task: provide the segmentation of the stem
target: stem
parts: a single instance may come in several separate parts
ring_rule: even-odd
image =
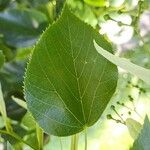
[[[79,136],[80,135],[76,134],[72,136],[71,141],[71,150],[78,150],[78,142]]]
[[[138,113],[136,109],[134,109],[134,111],[137,115],[138,117],[139,115],[139,118],[143,119],[141,115]]]
[[[61,150],[63,150],[63,147],[61,137],[59,138]]]
[[[122,24],[120,25],[129,26],[131,27],[131,25],[129,24],[127,24],[116,20],[110,17],[111,20],[117,23],[121,22],[120,23]]]
[[[133,112],[135,112],[138,117],[142,118],[142,117],[137,111],[135,106],[134,104],[134,109],[132,109],[129,107],[125,105],[123,106]]]
[[[125,122],[118,112],[114,109],[114,111],[124,124],[124,122]]]
[[[134,103],[132,102],[134,106],[134,111],[137,115],[138,116],[142,119],[142,117],[138,112]],[[139,93],[137,100],[137,104],[135,105],[138,105],[140,99],[140,95]]]
[[[6,134],[10,136],[23,143],[31,147],[32,149],[37,150],[37,148],[36,148],[30,144],[25,141],[20,137],[16,134],[12,132],[11,133],[4,130],[0,130],[1,135],[2,134]]]
[[[144,46],[144,42],[145,43],[143,38],[140,33],[141,32],[136,29],[134,29],[136,34],[138,35],[140,40],[141,40]]]
[[[43,130],[38,126],[40,125],[36,124],[36,130],[37,138],[39,146],[39,150],[43,150]]]
[[[87,150],[87,131],[86,127],[84,131],[85,135],[85,150]]]

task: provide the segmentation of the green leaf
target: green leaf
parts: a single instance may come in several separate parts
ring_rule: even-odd
[[[133,150],[149,150],[150,148],[150,122],[147,116],[146,117],[144,122],[143,129],[142,128],[141,132],[138,137],[135,141],[132,148],[130,149]]]
[[[31,146],[32,144],[32,147],[35,147],[34,150],[40,150],[38,146],[38,142],[37,137],[35,133],[35,132],[31,134],[26,137],[26,142],[29,143],[27,144]]]
[[[131,118],[127,118],[126,121],[126,125],[128,128],[130,134],[133,139],[135,140],[138,136],[141,130],[142,126],[140,123],[135,120]]]
[[[13,134],[13,132],[18,136],[21,138],[23,138],[27,133],[27,131],[22,127],[18,124],[16,124],[12,126],[13,130],[14,131],[9,133]],[[9,134],[2,134],[2,138],[6,140],[5,141],[7,140],[8,141],[13,145],[15,145],[20,142],[20,141]]]
[[[7,141],[7,150],[14,150],[11,144]]]
[[[36,128],[36,124],[33,117],[29,111],[25,114],[25,115],[22,120],[22,124],[25,126],[27,126],[25,127],[29,129],[27,130],[31,130],[35,128]]]
[[[62,15],[56,22],[45,31],[37,45],[36,45],[31,59],[27,69],[25,80],[25,90],[24,92],[28,107],[33,116],[46,133],[61,136],[68,136],[77,133],[94,124],[102,114],[114,92],[116,87],[118,76],[117,67],[98,54],[94,48],[93,39],[96,39],[97,41],[103,48],[112,50],[111,45],[97,32],[90,26],[86,24],[72,14],[66,4],[65,6]]]
[[[4,128],[5,126],[4,120],[3,119],[1,115],[0,118],[0,129]]]
[[[39,0],[22,0],[24,1],[20,0],[16,0],[19,2],[27,5],[27,7],[38,7],[49,2],[49,0],[41,0],[43,1]]]
[[[32,141],[25,141],[15,133],[13,132],[9,132],[2,130],[0,130],[0,134],[3,135],[9,135],[7,136],[11,137],[11,141],[13,138],[13,142],[18,141],[19,141],[29,146],[33,149],[36,150],[37,149],[35,144],[33,147],[33,143],[29,143]],[[35,139],[35,138],[34,137],[34,139]]]
[[[56,11],[57,17],[59,15],[62,9],[63,5],[65,1],[66,0],[56,0]]]
[[[90,5],[100,7],[105,6],[107,2],[105,1],[107,0],[85,0],[83,1]]]
[[[27,109],[27,107],[26,102],[20,99],[13,96],[12,97],[12,98],[17,104],[25,109]]]
[[[7,117],[6,109],[5,102],[3,98],[3,95],[1,87],[1,82],[0,85],[0,112],[4,121],[6,129],[8,130],[6,131],[11,131],[11,127],[9,123],[9,121]]]
[[[1,49],[5,57],[5,60],[6,62],[12,60],[14,58],[14,54],[12,50],[1,41],[0,42],[0,51]]]
[[[5,9],[6,6],[7,8],[8,3],[9,5],[10,0],[0,0],[0,11],[4,9]]]
[[[2,51],[0,49],[0,69],[3,65],[5,60],[5,58]]]
[[[38,144],[39,149],[43,149],[43,130],[38,126],[40,125],[36,124],[32,116],[29,112],[27,112],[22,121],[23,125],[27,127],[29,127],[29,129],[31,129],[35,127],[36,125],[36,132]],[[12,98],[17,104],[26,109],[27,109],[26,101],[25,103],[24,101],[13,96],[12,97]]]
[[[150,84],[150,70],[139,66],[132,63],[127,59],[123,58],[120,58],[106,51],[107,50],[109,49],[107,47],[107,49],[100,47],[102,46],[99,46],[94,40],[94,45],[98,53],[105,57],[107,59],[114,64],[122,68],[123,69],[124,69],[134,75],[146,82],[148,84]]]
[[[25,66],[26,66],[24,61],[12,61],[10,62],[5,64],[1,70],[0,71],[0,81],[2,85],[3,89],[4,97],[7,109],[7,116],[12,119],[15,120],[21,120],[22,116],[23,117],[26,112],[26,110],[21,107],[12,100],[12,95],[13,95],[21,99],[23,99],[23,78]]]
[[[78,146],[79,138],[79,134],[76,134],[72,136],[71,139],[71,149],[69,150],[78,150]]]
[[[26,9],[27,10],[13,9],[9,9],[5,11],[0,13],[0,33],[4,35],[4,39],[8,45],[15,47],[26,47],[34,44],[39,36],[46,27],[47,25],[47,20],[46,16],[42,13],[38,11],[34,10],[30,10]]]
[[[40,128],[38,124],[36,124],[36,132],[38,143],[39,149],[42,150],[43,148],[43,130]]]
[[[18,60],[22,61],[20,60],[25,60],[30,57],[30,55],[32,52],[33,48],[21,48],[17,50],[16,58],[14,59]]]

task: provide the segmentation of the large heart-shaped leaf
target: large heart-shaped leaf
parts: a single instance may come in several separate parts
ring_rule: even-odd
[[[97,53],[93,44],[93,38],[105,49],[112,49],[109,43],[92,28],[73,15],[66,5],[61,16],[52,26],[51,26],[45,31],[37,45],[36,45],[31,59],[27,69],[25,80],[25,97],[27,101],[28,108],[31,112],[33,116],[43,129],[47,133],[59,136],[67,136],[82,131],[86,127],[93,125],[99,118],[102,114],[115,90],[117,82],[118,74],[116,66],[111,63]]]

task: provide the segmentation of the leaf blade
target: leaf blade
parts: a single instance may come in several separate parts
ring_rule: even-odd
[[[142,127],[142,125],[138,122],[135,120],[131,118],[127,118],[126,121],[126,125],[131,136],[134,140],[138,137],[139,134]]]
[[[150,146],[150,142],[149,144],[150,138],[150,122],[148,117],[146,116],[145,118],[143,127],[138,137],[135,141],[132,148],[130,149],[133,150],[149,150]]]
[[[7,115],[5,102],[3,96],[1,85],[1,82],[0,85],[0,113],[2,114],[2,118],[3,118],[5,124],[6,130],[10,132],[11,130],[12,132],[12,129],[8,118]]]
[[[98,55],[93,46],[93,37],[95,37],[100,44],[105,48],[107,47],[111,48],[110,44],[91,27],[80,20],[72,14],[67,6],[65,6],[63,13],[56,23],[49,27],[42,36],[39,42],[35,48],[27,69],[25,81],[25,95],[29,109],[33,115],[45,132],[59,136],[64,136],[74,134],[84,130],[85,126],[91,126],[96,122],[103,112],[113,93],[114,93],[117,82],[118,75],[116,66],[110,63],[104,58]],[[42,82],[39,83],[40,79]]]
[[[5,58],[2,51],[0,49],[0,69],[3,65],[5,60]]]
[[[27,109],[27,105],[26,102],[16,97],[12,96],[13,101],[17,103],[17,104],[25,109]]]
[[[94,41],[94,45],[98,53],[105,57],[107,59],[114,64],[124,69],[132,74],[137,76],[137,77],[141,79],[148,84],[150,84],[150,70],[139,66],[132,63],[128,60],[124,58],[120,58],[108,52],[102,48]]]
[[[34,44],[39,36],[46,27],[48,23],[47,21],[48,21],[45,15],[42,13],[36,10],[24,9],[24,10],[12,8],[13,9],[8,9],[0,13],[0,30],[1,34],[3,34],[5,42],[9,45],[15,47],[19,48],[20,47],[28,47]]]

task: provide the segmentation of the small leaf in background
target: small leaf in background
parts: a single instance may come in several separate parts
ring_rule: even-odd
[[[118,74],[117,67],[98,54],[94,48],[93,42],[93,38],[97,40],[97,41],[103,48],[108,49],[112,52],[112,49],[109,43],[90,26],[80,20],[72,14],[66,4],[61,16],[56,23],[51,26],[45,31],[37,45],[36,45],[30,62],[27,69],[25,80],[25,96],[29,110],[35,119],[43,129],[47,133],[59,136],[64,136],[71,135],[84,130],[85,126],[91,126],[97,121],[102,114],[116,89]]]
[[[0,69],[3,65],[5,60],[5,58],[2,51],[0,49]]]
[[[4,95],[3,95],[5,100],[7,113],[8,117],[14,120],[21,120],[21,119],[24,115],[26,112],[26,110],[21,107],[12,100],[12,95],[13,95],[18,98],[23,99],[23,79],[24,71],[26,64],[25,66],[25,61],[12,61],[8,63],[5,63],[3,67],[0,71],[0,81],[2,85],[3,89],[3,91]]]
[[[20,99],[13,96],[12,95],[12,99],[19,105],[25,109],[27,109],[27,107],[26,102]]]
[[[38,150],[39,150],[37,137],[35,133],[35,132],[32,133],[26,136],[26,142],[31,145],[34,145],[32,146],[36,148],[33,149]]]
[[[143,127],[138,137],[135,141],[132,148],[130,149],[133,150],[150,150],[150,122],[147,116],[146,115]]]
[[[22,138],[27,134],[27,131],[22,127],[18,124],[16,124],[12,126],[13,130],[13,131],[12,133],[8,134],[2,134],[2,138],[9,141],[11,145],[12,143],[13,146],[17,146],[17,145],[20,141],[14,137],[12,136],[14,131],[15,134]]]
[[[10,1],[11,0],[0,0],[0,11],[4,9],[6,8],[4,7],[7,7]]]
[[[126,125],[132,138],[135,140],[138,136],[142,128],[142,125],[138,122],[135,120],[131,118],[127,118],[126,121]]]
[[[33,117],[30,112],[27,112],[23,118],[22,119],[22,124],[27,128],[29,129],[27,130],[31,130],[35,128],[36,128],[36,123]]]
[[[90,5],[98,7],[102,7],[106,6],[106,2],[107,4],[106,0],[85,0],[83,1]]]
[[[6,43],[11,46],[14,47],[27,47],[33,45],[36,41],[39,36],[47,26],[48,24],[46,16],[42,13],[38,11],[34,10],[30,10],[26,9],[25,10],[17,9],[9,9],[2,12],[0,14],[0,33],[5,37],[3,37]]]
[[[11,144],[7,141],[7,150],[14,150]]]
[[[132,63],[128,60],[124,58],[120,58],[110,53],[105,49],[104,49],[100,46],[94,41],[94,45],[98,53],[103,56],[111,62],[116,65],[136,76],[141,79],[148,84],[150,84],[150,70],[148,69],[146,69],[140,66],[136,65]]]
[[[1,115],[0,118],[0,129],[4,128],[5,126],[4,120],[3,119]]]
[[[56,15],[58,16],[60,13],[63,7],[63,5],[65,1],[66,0],[56,0]]]
[[[1,85],[1,82],[0,84],[0,112],[2,116],[3,120],[5,124],[6,129],[7,131],[11,131],[12,130],[10,125],[9,122],[8,117],[7,119],[6,107],[5,102],[3,96]]]
[[[26,7],[31,7],[31,6],[36,8],[40,6],[49,2],[51,0],[23,0],[24,1],[22,2],[28,6]],[[23,1],[21,0],[16,0],[19,2]]]
[[[43,145],[44,139],[43,140],[44,135],[43,130],[42,130],[40,126],[39,128],[39,126],[36,122],[36,132],[37,138],[39,149],[43,150],[41,149],[43,149]]]
[[[33,48],[29,47],[31,48],[21,48],[17,49],[16,59],[15,57],[15,59],[19,61],[24,60],[28,60],[32,52]]]
[[[1,49],[5,57],[5,61],[7,62],[13,59],[14,58],[14,54],[12,50],[7,46],[2,42],[4,41],[0,41],[0,51]]]
[[[4,120],[6,120],[7,117],[6,110],[5,102],[3,98],[2,90],[1,83],[0,84],[0,111],[2,115]]]

